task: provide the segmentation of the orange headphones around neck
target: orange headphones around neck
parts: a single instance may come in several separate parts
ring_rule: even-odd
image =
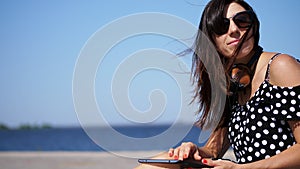
[[[253,74],[251,70],[252,65],[257,63],[257,61],[262,53],[263,52],[263,48],[259,46],[258,47],[248,63],[246,64],[234,64],[231,69],[230,72],[230,92],[233,93],[234,93],[243,89],[249,85],[253,76]]]

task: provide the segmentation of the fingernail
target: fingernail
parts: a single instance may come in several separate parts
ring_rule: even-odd
[[[205,158],[204,160],[203,158],[202,163],[207,164],[207,160]]]
[[[184,158],[187,158],[189,156],[186,154],[184,154]]]
[[[175,154],[174,159],[177,160],[178,158],[177,154],[176,156]]]

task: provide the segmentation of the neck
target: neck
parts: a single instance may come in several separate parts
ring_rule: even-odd
[[[248,67],[250,67],[258,60],[262,53],[263,52],[263,48],[259,46],[258,46],[254,53],[251,57],[247,64]]]
[[[252,50],[248,55],[240,59],[235,61],[236,63],[234,64],[243,64],[249,66],[247,67],[251,67],[253,64],[254,63],[258,60],[261,54],[263,49],[261,48],[263,47],[258,46]]]

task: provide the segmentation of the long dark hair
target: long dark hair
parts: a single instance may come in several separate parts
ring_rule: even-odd
[[[253,9],[249,4],[242,0],[213,0],[208,3],[203,12],[199,26],[199,30],[193,47],[192,72],[192,80],[194,85],[195,85],[193,101],[199,102],[199,108],[198,113],[201,113],[201,115],[196,123],[201,128],[205,127],[205,125],[209,124],[211,119],[209,114],[213,108],[211,106],[218,105],[217,100],[212,100],[212,92],[211,81],[218,81],[221,72],[226,72],[226,93],[230,86],[228,74],[229,71],[232,66],[236,56],[239,52],[243,43],[247,39],[244,37],[249,37],[249,28],[242,38],[241,42],[234,53],[234,55],[231,59],[227,59],[220,53],[213,55],[210,50],[207,49],[208,45],[203,43],[203,35],[212,43],[214,47],[216,46],[214,38],[215,35],[214,28],[220,26],[221,21],[223,18],[229,4],[234,2],[242,6],[245,10],[249,10],[253,11],[254,15],[254,21],[251,29],[253,33],[250,37],[254,37],[254,44],[253,51],[258,47],[259,39],[259,28],[260,24],[258,19]],[[215,113],[221,113],[220,116],[222,116],[221,120],[218,127],[224,124],[227,115],[230,110],[229,104],[229,97],[227,97],[225,107],[223,112],[212,112]],[[216,59],[221,60],[223,67],[214,67],[210,70],[204,65],[214,64]],[[209,72],[214,71],[214,76],[210,78],[210,74]],[[215,56],[219,56],[219,58],[213,57]]]

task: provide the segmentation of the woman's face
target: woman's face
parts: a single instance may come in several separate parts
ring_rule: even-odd
[[[232,57],[235,51],[247,30],[247,28],[240,28],[233,22],[232,17],[236,14],[245,10],[242,6],[236,3],[233,3],[229,4],[227,12],[225,16],[227,18],[231,18],[230,21],[230,25],[228,30],[226,34],[220,35],[215,35],[215,41],[217,49],[217,50],[227,58],[228,58]],[[241,49],[236,58],[236,62],[242,62],[248,60],[245,56],[246,56],[250,53],[253,48],[254,43],[254,39],[253,36],[250,38],[247,37],[243,44]],[[250,31],[248,35],[252,35],[252,31],[251,33]]]

